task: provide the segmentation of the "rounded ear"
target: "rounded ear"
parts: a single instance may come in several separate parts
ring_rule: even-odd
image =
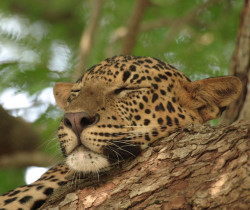
[[[73,83],[66,83],[58,82],[60,83],[56,83],[53,90],[54,95],[57,105],[64,111],[67,104],[67,100],[70,95],[71,89],[73,85]]]
[[[182,85],[186,91],[183,103],[189,107],[198,110],[204,122],[209,120],[214,119],[220,116],[227,106],[238,98],[241,92],[242,88],[242,84],[239,78],[232,76],[225,76],[223,77],[219,77],[209,78],[192,82],[187,83]]]

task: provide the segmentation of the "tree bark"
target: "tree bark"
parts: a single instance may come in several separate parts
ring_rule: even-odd
[[[99,177],[91,175],[80,180],[70,181],[68,185],[58,190],[45,205],[42,209],[51,209],[55,207],[58,209],[204,209],[208,208],[225,209],[248,209],[250,202],[250,180],[249,176],[250,172],[249,162],[250,150],[250,122],[241,122],[233,125],[217,127],[211,127],[207,125],[191,126],[177,132],[166,138],[160,140],[151,147],[143,151],[141,155],[134,160],[125,162],[120,168],[116,168]]]

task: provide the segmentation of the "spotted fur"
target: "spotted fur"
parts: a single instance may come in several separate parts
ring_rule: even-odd
[[[57,104],[63,110],[65,114],[58,129],[58,136],[67,167],[63,165],[56,166],[48,171],[36,182],[30,185],[18,188],[2,196],[0,200],[0,204],[3,209],[24,208],[37,209],[55,189],[66,182],[65,174],[71,171],[75,171],[87,173],[95,173],[103,170],[107,170],[113,165],[121,162],[129,157],[135,157],[145,148],[156,140],[166,136],[180,128],[190,124],[202,123],[218,117],[225,108],[238,97],[241,91],[241,82],[235,77],[226,77],[210,78],[198,81],[192,82],[182,73],[169,64],[154,58],[149,57],[117,56],[103,61],[89,69],[75,84],[65,83],[57,83],[54,89],[54,93]]]

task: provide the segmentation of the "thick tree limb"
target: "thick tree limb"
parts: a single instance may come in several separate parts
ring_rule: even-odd
[[[191,126],[157,142],[151,147],[143,151],[141,155],[134,160],[125,163],[120,168],[116,168],[106,174],[100,175],[99,179],[92,175],[77,182],[70,181],[68,185],[58,191],[54,195],[47,203],[46,210],[56,206],[59,209],[169,209],[205,209],[209,208],[224,209],[248,209],[250,202],[250,180],[249,176],[250,172],[249,160],[250,152],[250,122],[241,122],[236,124],[228,126],[223,126],[218,128],[205,125],[193,127]],[[80,190],[74,191],[75,186],[80,187]],[[67,194],[66,198],[62,197]]]
[[[84,31],[81,38],[80,43],[80,58],[79,63],[74,75],[74,79],[77,79],[82,75],[86,65],[86,62],[92,46],[93,44],[93,40],[96,33],[96,28],[97,30],[98,23],[101,13],[102,6],[103,0],[95,0],[93,4],[94,4],[93,7],[92,16],[88,25]]]

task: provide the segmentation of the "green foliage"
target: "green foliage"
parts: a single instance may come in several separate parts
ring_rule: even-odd
[[[53,103],[39,99],[39,97],[45,88],[53,87],[54,83],[60,81],[71,81],[74,70],[78,61],[79,43],[83,31],[88,24],[91,16],[93,1],[81,0],[60,0],[41,1],[19,0],[0,1],[0,96],[7,88],[14,88],[17,93],[28,93],[34,106],[47,104],[43,112],[36,117],[34,126],[41,131],[41,137],[44,142],[41,149],[58,154],[58,146],[49,146],[55,142],[57,127],[62,114]],[[167,61],[181,70],[193,80],[211,76],[218,76],[228,74],[230,59],[234,48],[240,14],[243,2],[238,0],[221,1],[209,0],[191,0],[187,1],[175,0],[152,0],[152,5],[147,9],[142,22],[142,28],[150,25],[154,26],[153,22],[165,19],[168,23],[161,27],[157,27],[152,30],[141,31],[138,35],[136,44],[133,51],[133,55],[152,56]],[[126,25],[131,14],[135,1],[122,1],[108,0],[103,3],[101,16],[87,65],[89,67],[109,56],[120,54],[123,39],[115,38],[117,31]],[[4,180],[12,175],[4,171],[0,176],[0,180]],[[216,2],[211,6],[201,6],[210,1]],[[4,59],[6,49],[12,54]],[[19,182],[15,175],[13,187]],[[1,189],[5,189],[11,186],[5,187],[1,182]],[[16,23],[11,29],[10,21]]]
[[[0,177],[0,184],[1,182],[0,194],[6,193],[6,191],[12,189],[9,187],[14,186],[12,187],[24,185],[25,184],[24,177],[24,170],[22,169],[16,169],[10,168],[12,169],[5,169],[1,170]]]

